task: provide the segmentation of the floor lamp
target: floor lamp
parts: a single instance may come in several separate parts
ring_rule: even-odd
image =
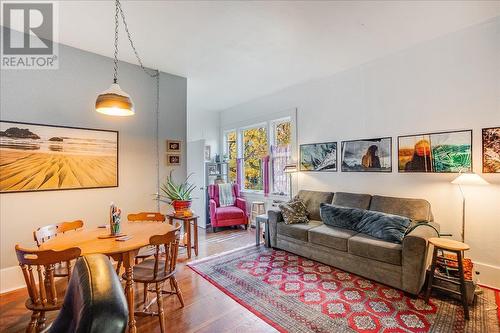
[[[462,226],[461,239],[463,243],[465,240],[465,229],[466,217],[465,213],[466,205],[466,199],[464,193],[462,189],[462,185],[485,185],[490,184],[478,175],[478,174],[470,172],[472,173],[461,173],[450,183],[458,185],[460,192],[462,196]]]
[[[289,175],[289,189],[290,199],[294,198],[293,197],[292,192],[292,174],[298,172],[297,164],[295,163],[286,164],[283,170],[284,172],[285,173]]]

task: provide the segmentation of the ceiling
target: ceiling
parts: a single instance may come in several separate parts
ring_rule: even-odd
[[[330,75],[349,68],[500,15],[500,1],[492,1],[274,1],[123,1],[122,5],[136,46],[146,66],[188,78],[188,108],[190,112],[217,111],[245,102],[301,82]],[[114,20],[114,1],[61,1],[59,5],[59,41],[65,44],[107,56],[113,56]],[[122,34],[119,59],[136,63],[133,53]]]

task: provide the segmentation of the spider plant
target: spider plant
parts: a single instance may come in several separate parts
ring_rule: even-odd
[[[182,182],[177,184],[172,177],[172,170],[169,176],[167,176],[166,180],[160,187],[162,193],[158,195],[158,200],[163,202],[170,203],[174,201],[191,201],[192,199],[191,193],[197,186],[188,182],[188,181],[192,174],[193,173],[189,174],[187,178]]]

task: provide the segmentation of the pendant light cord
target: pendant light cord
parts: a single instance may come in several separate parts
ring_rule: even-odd
[[[120,14],[128,40],[141,69],[151,78],[155,78],[156,84],[156,98],[155,105],[156,125],[155,130],[156,142],[155,146],[156,154],[156,174],[157,178],[156,183],[157,191],[157,195],[159,195],[160,189],[160,163],[159,132],[159,119],[160,115],[159,112],[160,80],[160,74],[159,70],[150,70],[145,67],[142,61],[132,39],[125,16],[124,12],[121,6],[120,0],[115,0],[115,20],[114,63],[114,74],[113,79],[114,83],[117,83],[118,64],[118,50],[119,28],[119,14]],[[157,205],[157,211],[160,211],[160,201],[156,199]]]

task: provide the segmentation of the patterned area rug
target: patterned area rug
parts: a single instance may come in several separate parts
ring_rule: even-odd
[[[499,332],[500,328],[495,308],[488,309],[495,301],[494,293],[489,289],[482,297],[478,298],[470,310],[471,321],[464,321],[462,306],[456,301],[440,298],[432,298],[429,306],[420,298],[411,298],[398,290],[284,251],[279,251],[262,247],[249,246],[196,261],[188,264],[194,270],[231,297],[281,332]]]

